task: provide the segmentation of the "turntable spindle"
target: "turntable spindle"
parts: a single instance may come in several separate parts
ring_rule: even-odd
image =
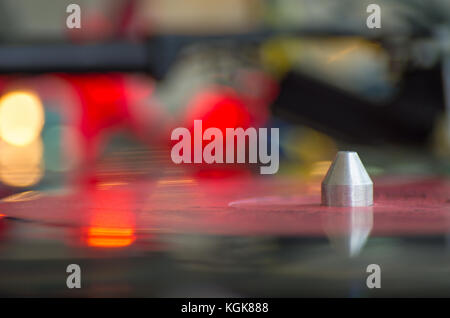
[[[369,206],[373,205],[373,185],[372,181],[364,167],[357,153],[348,151],[339,151],[329,169],[322,183],[321,189],[322,193],[322,205],[329,206],[347,206],[356,207]]]

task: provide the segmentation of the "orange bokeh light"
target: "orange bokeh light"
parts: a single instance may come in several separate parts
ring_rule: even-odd
[[[89,226],[85,233],[85,241],[87,245],[92,247],[113,248],[123,247],[131,245],[136,239],[135,230],[135,219],[132,207],[133,197],[132,193],[122,188],[121,183],[111,183],[109,188],[99,187],[89,189],[87,194],[92,200],[93,207],[90,211],[90,217]]]
[[[131,245],[135,240],[134,230],[131,228],[119,228],[97,227],[89,227],[88,232],[87,245],[94,247],[123,247]]]

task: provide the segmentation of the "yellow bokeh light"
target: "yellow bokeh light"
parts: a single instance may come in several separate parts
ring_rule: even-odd
[[[25,146],[15,146],[0,140],[0,181],[10,186],[19,187],[26,187],[31,186],[40,181],[43,176],[44,169],[42,161],[43,155],[43,144],[40,138]]]
[[[44,124],[45,119],[43,106],[41,101],[37,95],[31,92],[21,91],[15,91],[7,94],[0,99],[0,138],[1,138],[8,143],[17,146],[24,146],[33,142],[40,134]]]

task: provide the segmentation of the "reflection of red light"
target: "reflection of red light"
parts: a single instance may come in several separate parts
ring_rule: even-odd
[[[88,231],[88,235],[87,242],[89,246],[96,247],[122,247],[130,245],[134,242],[135,238],[134,231],[132,228],[126,228],[90,227]]]
[[[136,239],[135,230],[135,219],[132,207],[132,203],[134,199],[130,192],[125,189],[118,188],[105,190],[99,189],[91,189],[90,194],[93,194],[93,208],[90,212],[89,226],[85,232],[86,238],[86,243],[88,246],[109,248],[114,247],[122,247],[131,245]]]
[[[0,214],[0,244],[4,239],[6,234],[9,227],[8,223],[6,221],[6,215],[4,214]],[[0,248],[2,247],[1,245]]]
[[[245,177],[250,175],[250,171],[249,170],[239,169],[227,169],[223,168],[225,169],[206,169],[200,170],[195,173],[195,176],[200,179],[221,179],[233,177]]]

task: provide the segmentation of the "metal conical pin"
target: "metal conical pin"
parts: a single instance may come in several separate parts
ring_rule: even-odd
[[[351,206],[355,207],[362,206],[369,206],[373,205],[373,183],[356,152],[343,151],[339,151],[329,169],[322,183],[321,189],[322,193],[322,205],[331,206]]]

